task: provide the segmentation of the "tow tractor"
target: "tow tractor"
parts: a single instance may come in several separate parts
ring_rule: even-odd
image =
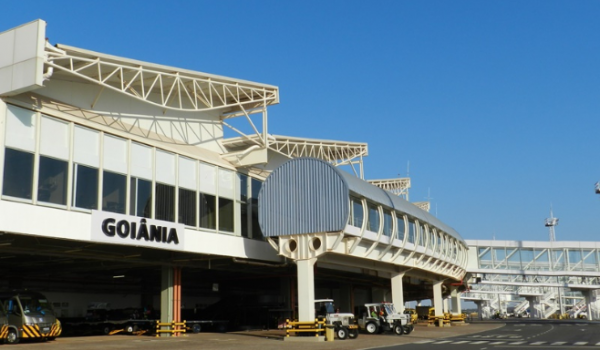
[[[324,318],[326,322],[326,325],[333,326],[335,334],[340,340],[348,339],[346,338],[354,339],[358,337],[358,327],[353,313],[341,313],[336,310],[332,299],[315,299],[316,313],[316,317],[320,319]]]
[[[359,315],[358,324],[360,328],[370,334],[379,334],[385,332],[392,332],[398,335],[409,334],[414,330],[414,326],[410,321],[410,315],[398,313],[392,303],[388,302],[382,302],[380,303],[368,303],[359,308]]]

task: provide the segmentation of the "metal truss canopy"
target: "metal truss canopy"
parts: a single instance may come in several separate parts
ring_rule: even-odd
[[[253,113],[260,113],[265,106],[279,103],[279,94],[278,87],[214,75],[127,59],[63,45],[52,46],[46,43],[46,78],[85,81],[125,94],[131,97],[162,108],[172,110],[197,112],[212,110],[221,110],[223,114],[228,113],[224,118]]]
[[[326,161],[335,166],[359,164],[360,168],[360,176],[362,179],[362,157],[368,156],[368,145],[365,143],[359,143],[340,141],[300,138],[276,135],[268,135],[267,140],[267,148],[289,158],[309,157],[316,158]],[[223,145],[232,152],[256,145],[265,146],[259,135],[252,135],[223,140]]]
[[[366,180],[372,184],[382,189],[392,193],[405,199],[408,200],[408,191],[411,186],[411,181],[409,177],[405,178],[386,179]]]

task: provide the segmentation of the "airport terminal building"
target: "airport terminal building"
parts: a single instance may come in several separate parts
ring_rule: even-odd
[[[314,299],[332,297],[343,311],[371,301],[390,300],[402,308],[406,301],[433,299],[438,316],[442,314],[442,300],[451,295],[459,308],[458,293],[465,285],[468,246],[456,231],[407,198],[408,179],[364,181],[361,157],[367,156],[367,144],[271,135],[268,129],[268,108],[279,103],[279,90],[276,86],[133,60],[46,41],[45,21],[40,20],[0,33],[0,263],[0,288],[37,290],[48,295],[61,317],[83,316],[91,303],[107,303],[113,308],[152,308],[161,311],[162,320],[185,319],[190,312],[207,319],[216,317],[209,312],[218,306],[233,327],[274,326],[281,318],[296,317],[302,320],[314,319]]]

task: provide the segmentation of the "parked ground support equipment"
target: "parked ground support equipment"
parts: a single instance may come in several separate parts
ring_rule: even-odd
[[[344,340],[348,338],[353,339],[358,338],[358,326],[354,314],[350,313],[341,313],[334,307],[334,303],[332,299],[315,299],[316,314],[318,319],[324,319],[327,326],[333,326],[335,334],[339,340]]]
[[[56,317],[51,304],[46,297],[39,293],[30,291],[20,291],[18,292],[8,292],[0,293],[0,301],[3,305],[7,315],[8,323],[8,333],[5,341],[12,344],[18,343],[22,339],[30,339],[53,340],[61,334],[62,330],[61,323]]]
[[[160,337],[160,334],[165,333],[169,333],[176,336],[180,333],[185,333],[187,329],[186,322],[187,321],[179,322],[174,321],[167,323],[161,323],[161,322],[157,320],[156,323],[156,337]],[[170,327],[167,329],[162,329],[165,327]]]
[[[313,321],[290,321],[289,318],[286,322],[286,337],[290,337],[290,333],[295,333],[305,335],[313,335],[317,338],[321,333],[325,332],[325,321],[316,319]]]
[[[8,329],[9,331],[8,324],[8,319],[2,303],[0,303],[0,343],[4,342],[8,336]]]
[[[385,332],[392,332],[397,335],[410,334],[414,329],[414,325],[410,321],[410,316],[407,314],[401,314],[397,312],[393,304],[388,302],[384,302],[380,303],[370,303],[360,306],[358,324],[360,328],[370,334],[377,334]]]

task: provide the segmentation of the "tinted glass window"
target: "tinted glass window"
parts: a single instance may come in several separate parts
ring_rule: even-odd
[[[216,197],[208,194],[200,193],[199,213],[200,223],[200,227],[205,228],[212,229],[216,229]]]
[[[140,217],[151,218],[152,192],[152,185],[150,181],[131,177],[130,183],[130,202],[130,215],[134,215]]]
[[[156,188],[155,216],[156,220],[162,220],[174,222],[175,220],[175,187],[169,185],[156,183]]]
[[[196,192],[191,190],[180,188],[179,191],[179,210],[178,214],[179,218],[178,222],[190,226],[196,226],[196,215],[197,211],[196,207]]]
[[[78,164],[74,164],[75,172],[73,200],[73,205],[76,207],[86,209],[97,209],[98,195],[98,169]]]
[[[5,151],[4,170],[3,183],[3,195],[27,199],[32,199],[33,164],[34,159],[33,154],[8,148],[6,148]]]
[[[52,203],[62,205],[66,205],[67,191],[68,165],[66,161],[40,156],[38,187],[38,201]]]
[[[219,197],[219,231],[223,231],[232,232],[234,231],[234,204],[233,200]]]
[[[126,189],[127,179],[125,175],[106,171],[103,174],[103,185],[102,206],[102,210],[117,213],[125,214],[126,204]]]

